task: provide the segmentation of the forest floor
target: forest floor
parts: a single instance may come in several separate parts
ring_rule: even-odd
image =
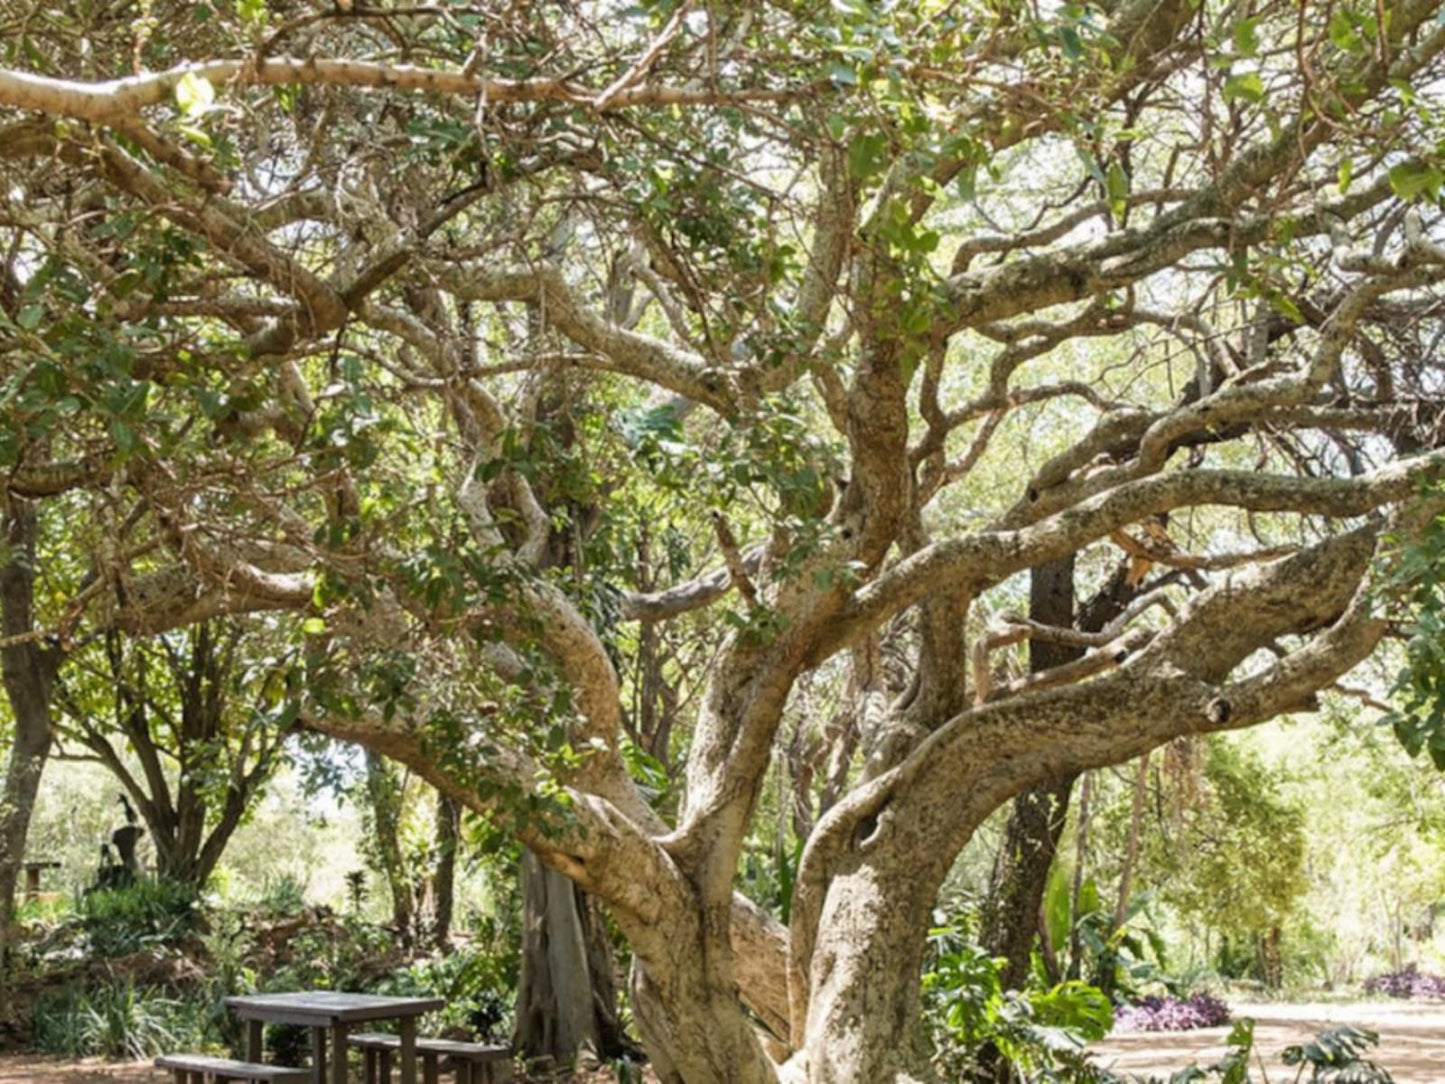
[[[1278,1056],[1286,1046],[1306,1042],[1324,1028],[1346,1024],[1379,1032],[1380,1042],[1374,1059],[1390,1071],[1397,1084],[1437,1084],[1445,1079],[1445,1002],[1387,1002],[1303,1003],[1230,1003],[1235,1018],[1252,1017],[1256,1020],[1256,1053],[1264,1059],[1264,1073],[1257,1062],[1250,1068],[1256,1079],[1273,1084],[1288,1084],[1294,1080],[1294,1071],[1285,1067]],[[1206,1068],[1224,1055],[1229,1026],[1174,1033],[1122,1033],[1090,1046],[1100,1065],[1120,1072],[1167,1075],[1194,1062]]]
[[[1255,1017],[1257,1050],[1264,1060],[1263,1074],[1256,1063],[1251,1069],[1261,1084],[1289,1084],[1295,1076],[1278,1058],[1287,1045],[1305,1042],[1325,1027],[1348,1024],[1377,1031],[1382,1036],[1376,1060],[1390,1070],[1397,1084],[1437,1084],[1445,1079],[1445,1003],[1397,1002],[1351,1002],[1343,1003],[1234,1003],[1235,1017]],[[1128,1033],[1116,1035],[1091,1047],[1100,1065],[1122,1072],[1165,1076],[1192,1063],[1207,1067],[1224,1054],[1228,1027],[1173,1033]],[[75,1061],[23,1054],[0,1056],[0,1084],[168,1084],[170,1078],[144,1062],[108,1062],[98,1058]],[[609,1070],[552,1079],[560,1084],[609,1084],[614,1079]]]
[[[0,1084],[170,1084],[170,1074],[154,1068],[148,1061],[118,1062],[95,1058],[79,1060],[68,1060],[30,1054],[0,1054]],[[545,1079],[550,1084],[613,1084],[615,1077],[611,1071],[603,1069],[595,1072],[526,1079],[540,1081]],[[649,1084],[655,1084],[655,1077],[648,1071],[644,1079]],[[524,1078],[513,1078],[520,1083]]]

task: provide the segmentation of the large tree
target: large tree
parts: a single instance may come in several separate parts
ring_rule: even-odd
[[[1178,736],[1251,725],[1299,709],[1374,649],[1390,625],[1371,600],[1392,537],[1410,537],[1436,510],[1417,500],[1445,458],[1438,446],[1439,135],[1429,97],[1445,43],[1437,2],[1338,3],[1324,21],[1298,3],[1131,0],[1040,8],[1019,3],[517,5],[505,8],[156,3],[139,22],[117,7],[15,8],[0,82],[5,398],[0,457],[14,498],[69,492],[110,521],[77,621],[138,636],[227,611],[290,610],[308,652],[307,719],[408,765],[462,804],[505,817],[540,860],[604,902],[636,954],[631,1005],[650,1054],[669,1081],[906,1080],[929,1075],[917,989],[931,907],[954,858],[984,817],[1024,789],[1138,755]],[[870,680],[849,785],[810,829],[784,927],[733,891],[739,860],[783,719],[802,674],[861,657],[885,628],[910,670],[906,692],[890,702]],[[626,734],[638,629],[682,621],[727,629],[689,713],[680,803],[661,806]],[[1029,570],[1073,556],[1081,578],[1111,567],[1122,547],[1141,596],[1098,632],[1040,626],[1007,612]],[[1006,644],[1033,637],[1085,647],[1082,658],[1016,675]],[[666,576],[638,559],[642,527],[674,532]],[[680,674],[652,668],[650,702]],[[580,552],[554,559],[561,524]]]

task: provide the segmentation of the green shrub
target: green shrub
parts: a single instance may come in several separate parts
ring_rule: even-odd
[[[92,891],[79,898],[77,909],[93,955],[108,957],[125,955],[176,942],[194,934],[199,927],[201,915],[196,892],[191,886],[167,880],[143,880],[122,888]]]
[[[306,905],[305,894],[305,886],[297,877],[290,873],[284,873],[278,877],[265,879],[261,897],[258,903],[259,909],[274,917],[281,918],[290,917],[300,914]]]
[[[38,998],[33,1011],[32,1040],[35,1047],[45,1052],[69,1057],[98,1056],[135,1059],[150,1057],[167,1050],[215,1045],[210,1010],[204,998],[182,996],[158,987],[144,987],[128,981],[110,981],[87,987],[71,986]]]
[[[999,974],[1006,960],[992,957],[967,938],[965,926],[947,925],[931,931],[932,962],[923,979],[926,1012],[933,1026],[937,1059],[952,1079],[990,1079],[993,1073],[988,1061],[1000,1056],[1024,1074],[1023,1079],[1039,1082],[1094,1082],[1104,1078],[1087,1057],[1085,1043],[1105,1037],[1113,1027],[1113,1009],[1108,997],[1097,988],[1074,979],[1050,987],[1032,986],[1024,991],[1002,990]]]
[[[448,1004],[441,1010],[422,1019],[422,1027],[431,1033],[460,1029],[476,1039],[504,1039],[511,1029],[514,977],[507,975],[505,960],[492,953],[461,948],[443,955],[417,961],[406,967],[392,972],[377,984],[376,992],[396,996],[432,996],[444,998]]]

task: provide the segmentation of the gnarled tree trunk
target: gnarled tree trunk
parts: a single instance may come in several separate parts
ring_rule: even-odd
[[[531,852],[524,852],[521,865],[524,893],[524,925],[521,967],[516,1006],[515,1047],[529,1057],[551,1057],[561,1064],[585,1057],[614,1057],[628,1049],[616,1009],[617,978],[603,918],[596,903],[580,892],[569,878],[544,866]]]

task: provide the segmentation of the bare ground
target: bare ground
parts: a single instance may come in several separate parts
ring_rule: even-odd
[[[1374,1059],[1389,1070],[1398,1084],[1438,1084],[1445,1079],[1445,1003],[1400,1001],[1304,1004],[1232,1004],[1234,1016],[1256,1018],[1256,1049],[1263,1058],[1268,1081],[1285,1084],[1295,1076],[1283,1066],[1278,1054],[1288,1045],[1305,1042],[1326,1027],[1347,1024],[1379,1032],[1381,1040]],[[1091,1046],[1101,1065],[1123,1072],[1166,1075],[1193,1063],[1208,1067],[1224,1053],[1228,1027],[1173,1033],[1122,1033]],[[1257,1063],[1252,1069],[1260,1079]]]
[[[1235,1004],[1235,1017],[1251,1016],[1257,1020],[1256,1040],[1268,1076],[1258,1078],[1278,1084],[1286,1084],[1294,1078],[1279,1061],[1279,1054],[1287,1045],[1307,1041],[1326,1026],[1350,1024],[1380,1032],[1381,1040],[1377,1060],[1392,1072],[1397,1084],[1439,1084],[1445,1080],[1445,1003],[1395,1002],[1358,1002],[1329,1004]],[[1125,1033],[1091,1046],[1100,1064],[1123,1072],[1165,1075],[1191,1064],[1210,1065],[1224,1053],[1228,1027],[1173,1033]],[[0,1084],[169,1084],[169,1077],[144,1062],[109,1062],[99,1059],[72,1061],[32,1055],[0,1055]],[[559,1084],[609,1084],[614,1078],[608,1070],[551,1079]]]
[[[114,1062],[101,1059],[67,1060],[35,1055],[9,1054],[0,1056],[0,1084],[171,1084],[170,1074],[156,1069],[147,1061],[129,1062]],[[594,1072],[542,1077],[516,1078],[520,1081],[546,1081],[550,1084],[613,1084],[615,1077],[611,1070],[602,1069]],[[648,1071],[645,1077],[647,1084],[656,1084],[656,1078]]]

